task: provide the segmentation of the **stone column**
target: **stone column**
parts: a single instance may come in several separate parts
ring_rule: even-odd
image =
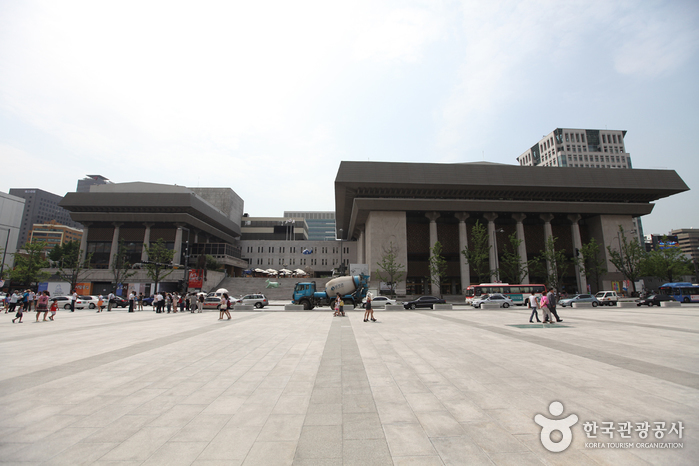
[[[441,215],[437,212],[429,212],[424,215],[430,220],[429,231],[429,237],[430,248],[434,247],[435,244],[438,240],[437,228],[436,221]],[[439,296],[440,292],[439,288],[436,284],[432,283],[431,286],[431,295]],[[432,255],[430,251],[430,258]]]
[[[461,257],[459,258],[461,283],[461,294],[465,293],[466,289],[470,284],[470,266],[466,258],[460,253],[468,248],[467,229],[465,222],[470,216],[468,213],[463,212],[459,212],[454,215],[459,221],[458,232],[459,230],[459,253]]]
[[[81,239],[80,247],[79,260],[81,264],[84,264],[86,258],[89,227],[90,223],[82,222],[84,227],[83,232]]]
[[[550,222],[554,218],[554,214],[540,214],[540,218],[544,221],[544,240],[545,242],[544,247],[546,248],[549,240],[552,236],[552,230]],[[547,275],[551,275],[552,271],[552,266],[555,264],[551,264],[550,260],[546,260]]]
[[[524,232],[523,221],[526,217],[526,214],[522,213],[517,214],[513,214],[513,217],[516,221],[516,231],[517,239],[521,241],[518,250],[518,254],[520,258],[520,264],[526,267],[527,260],[527,256],[526,243]],[[528,268],[525,268],[525,274],[522,279],[522,284],[529,284]]]
[[[150,245],[150,241],[151,227],[155,224],[151,223],[145,223],[145,230],[141,258],[142,262],[148,261],[147,247],[151,246]]]
[[[489,266],[491,273],[491,282],[495,282],[497,280],[496,273],[497,266],[495,254],[494,235],[495,237],[495,226],[494,221],[499,215],[495,213],[485,213],[484,218],[489,221],[487,227],[489,250]]]
[[[180,265],[180,260],[182,253],[182,245],[183,225],[176,225],[177,227],[174,246],[173,265]]]
[[[114,222],[114,230],[111,248],[110,253],[109,266],[109,270],[114,266],[118,250],[119,243],[120,227],[123,224]]]
[[[578,214],[569,214],[568,218],[572,223],[571,227],[574,252],[573,250],[574,259],[583,259],[580,253],[582,248],[582,244],[580,232],[579,222],[582,217]],[[582,270],[579,263],[576,261],[575,265],[576,281],[577,281],[578,293],[587,293],[587,284],[586,277]]]
[[[359,231],[357,242],[357,259],[358,263],[362,264],[366,264],[365,251],[365,225],[360,225],[362,226],[358,227]]]

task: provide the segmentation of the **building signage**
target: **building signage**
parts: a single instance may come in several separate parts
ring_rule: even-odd
[[[203,286],[203,269],[194,269],[189,271],[189,275],[188,288],[197,288],[201,289]]]

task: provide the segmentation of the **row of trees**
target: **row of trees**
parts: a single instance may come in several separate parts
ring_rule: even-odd
[[[43,269],[49,268],[52,262],[57,268],[57,274],[60,280],[70,283],[71,289],[75,289],[77,284],[89,278],[92,254],[85,254],[85,260],[80,260],[83,254],[79,241],[73,241],[55,247],[45,256],[44,251],[45,243],[41,242],[24,244],[24,253],[16,253],[14,267],[8,274],[10,279],[14,282],[35,286],[40,282],[48,280],[51,274]],[[146,247],[149,261],[144,264],[147,275],[155,284],[156,291],[159,282],[175,271],[171,267],[174,251],[167,248],[163,239],[159,239]],[[128,260],[129,252],[123,240],[120,240],[114,261],[110,269],[114,278],[114,284],[124,283],[129,278],[136,274]]]
[[[514,233],[509,236],[499,255],[499,268],[495,270],[490,268],[490,245],[486,226],[477,220],[471,232],[472,247],[460,252],[476,275],[479,283],[489,282],[492,276],[497,276],[500,281],[511,283],[522,283],[527,275],[545,276],[545,281],[549,286],[561,289],[563,279],[572,267],[577,266],[586,279],[596,290],[600,290],[600,281],[607,272],[606,265],[601,253],[601,245],[593,238],[574,254],[567,254],[565,249],[556,249],[557,237],[550,236],[540,254],[533,259],[522,258],[518,251],[522,241]],[[692,273],[691,261],[677,248],[671,248],[648,252],[636,241],[625,238],[623,226],[619,226],[620,250],[607,246],[609,260],[633,285],[635,293],[635,281],[642,277],[655,277],[662,281],[671,282],[681,276]],[[391,243],[384,250],[377,271],[379,278],[391,286],[391,291],[395,295],[395,284],[405,276],[405,269],[397,260],[397,248]],[[429,274],[428,279],[439,288],[447,275],[447,262],[442,253],[442,245],[437,241],[430,249],[430,256],[428,266]]]

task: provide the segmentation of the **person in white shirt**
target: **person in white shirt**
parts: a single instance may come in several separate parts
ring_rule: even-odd
[[[75,305],[78,298],[77,290],[73,290],[73,294],[71,296],[71,312],[74,312],[75,310]]]
[[[111,312],[113,304],[114,304],[115,296],[112,292],[110,292],[107,299],[108,299],[108,312]]]

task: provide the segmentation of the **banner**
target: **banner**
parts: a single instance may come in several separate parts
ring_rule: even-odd
[[[193,269],[189,271],[188,288],[196,288],[201,289],[203,286],[203,269]]]

